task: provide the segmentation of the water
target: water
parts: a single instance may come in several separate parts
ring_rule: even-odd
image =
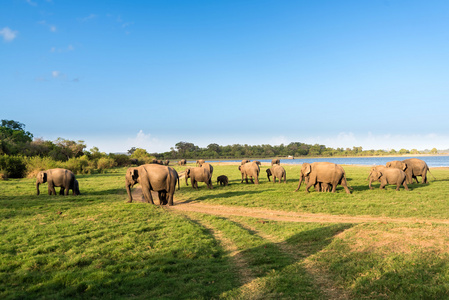
[[[410,158],[417,158],[422,160],[426,162],[429,167],[449,167],[449,156],[400,156],[396,157],[345,157],[323,158],[311,158],[289,159],[281,159],[281,164],[297,164],[319,162],[332,162],[337,164],[346,165],[364,165],[368,166],[377,165],[385,165],[387,162],[397,160],[401,161]],[[222,161],[237,162],[241,162],[241,159],[234,160],[207,160],[207,162],[217,162]],[[261,159],[258,161],[271,163],[271,159]]]

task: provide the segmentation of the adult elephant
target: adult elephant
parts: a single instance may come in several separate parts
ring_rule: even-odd
[[[36,183],[37,195],[40,195],[39,185],[48,182],[48,195],[56,195],[55,187],[60,187],[61,189],[60,193],[62,193],[67,196],[70,189],[74,190],[73,191],[73,195],[79,195],[79,186],[77,189],[75,181],[76,181],[75,176],[73,172],[69,170],[61,168],[57,168],[53,169],[42,171],[37,174]]]
[[[271,164],[272,167],[274,164],[280,165],[280,159],[272,159]]]
[[[200,159],[196,161],[196,165],[201,167],[201,165],[205,163],[205,160],[201,159]]]
[[[286,184],[286,172],[284,168],[282,166],[275,164],[270,169],[267,169],[267,175],[269,182],[270,180],[270,175],[274,176],[273,177],[273,183],[275,183],[277,177],[279,180],[279,182],[280,184],[282,179]],[[269,173],[268,171],[269,170]]]
[[[346,193],[350,194],[350,191],[348,187],[344,169],[340,166],[336,164],[328,162],[315,162],[311,164],[309,163],[303,163],[301,167],[301,172],[298,186],[295,192],[299,190],[302,182],[304,179],[306,182],[306,191],[308,194],[310,186],[315,186],[318,182],[332,185],[332,192],[334,193],[336,191],[336,187],[339,183],[345,188]]]
[[[128,168],[126,174],[126,188],[129,198],[128,202],[132,202],[132,196],[131,189],[135,184],[139,183],[142,189],[143,196],[148,203],[154,204],[151,192],[152,191],[158,192],[162,204],[167,204],[171,206],[173,205],[173,197],[177,182],[179,190],[179,177],[177,173],[173,168],[156,164],[146,164],[138,167]]]
[[[188,184],[188,177],[189,179],[190,177],[192,186],[194,189],[198,189],[198,182],[205,182],[207,185],[209,189],[213,189],[211,178],[212,178],[209,168],[203,167],[192,167],[194,168],[190,168],[186,169],[185,174],[185,181],[187,186]]]
[[[178,161],[178,165],[183,166],[184,164],[185,166],[187,162],[186,159],[182,159]]]
[[[244,176],[247,184],[248,184],[248,176],[250,177],[251,181],[251,183],[259,184],[259,179],[258,179],[260,171],[260,167],[255,162],[252,162],[241,165],[238,168],[241,173],[242,178],[241,183],[243,183]]]
[[[428,183],[427,176],[427,170],[431,174],[434,179],[436,178],[430,172],[430,170],[426,162],[420,159],[414,158],[409,158],[411,159],[407,159],[403,160],[403,161],[411,171],[411,172],[408,173],[411,174],[411,177],[407,177],[407,184],[409,184],[413,183],[413,179],[415,179],[417,184],[418,182],[417,176],[422,176],[422,183]],[[406,174],[407,176],[407,171]]]

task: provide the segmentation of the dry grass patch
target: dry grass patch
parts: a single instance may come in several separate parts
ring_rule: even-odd
[[[351,251],[358,252],[393,253],[413,253],[417,251],[421,251],[426,252],[430,251],[443,254],[449,253],[449,228],[445,226],[434,226],[427,224],[422,225],[417,224],[418,227],[407,226],[384,228],[378,229],[372,228],[360,230],[360,226],[340,233],[336,238],[343,239],[349,246]]]

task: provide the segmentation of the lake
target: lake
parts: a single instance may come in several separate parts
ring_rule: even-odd
[[[281,159],[281,164],[301,164],[305,162],[309,163],[318,162],[332,162],[337,164],[346,165],[364,165],[368,166],[377,165],[385,165],[387,162],[395,160],[404,160],[410,158],[417,158],[422,160],[426,162],[429,167],[449,167],[449,156],[408,156],[388,157],[384,157],[344,157],[322,158],[311,158],[289,159]],[[212,163],[222,161],[237,162],[241,162],[241,159],[237,159],[233,160],[205,160]],[[271,159],[259,159],[259,161],[271,163]]]

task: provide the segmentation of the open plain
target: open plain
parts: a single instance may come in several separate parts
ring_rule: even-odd
[[[135,202],[127,203],[124,181],[125,169],[113,169],[103,174],[77,175],[82,195],[78,196],[48,196],[41,186],[41,195],[37,196],[33,179],[13,179],[0,182],[0,297],[4,299],[110,298],[237,299],[299,299],[361,299],[447,298],[449,293],[449,170],[445,168],[430,168],[436,179],[429,177],[429,184],[410,184],[410,191],[395,191],[395,186],[387,186],[385,190],[379,190],[379,183],[373,183],[374,190],[368,190],[369,167],[343,165],[352,192],[349,196],[340,185],[335,193],[317,193],[312,187],[306,195],[304,184],[296,194],[300,165],[283,165],[287,173],[287,184],[268,182],[265,171],[269,166],[261,165],[260,185],[240,183],[241,177],[236,164],[215,164],[213,177],[228,175],[230,186],[216,186],[210,191],[203,182],[196,191],[181,178],[181,190],[175,192],[175,206],[169,207],[142,203],[138,184],[133,188]],[[186,167],[174,166],[181,175]]]

